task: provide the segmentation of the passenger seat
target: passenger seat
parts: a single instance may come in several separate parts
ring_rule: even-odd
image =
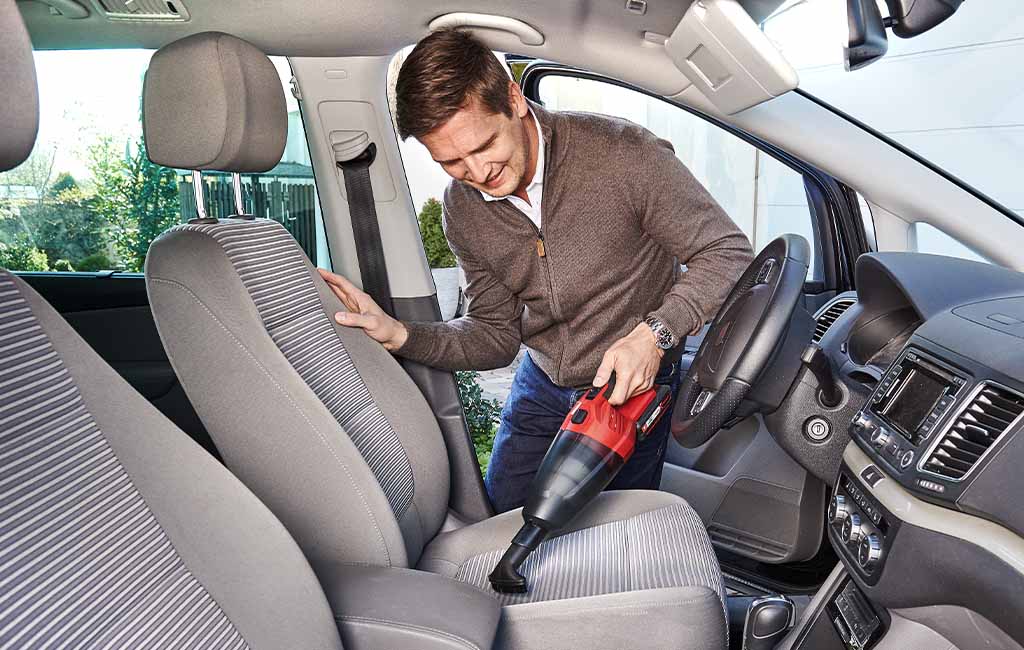
[[[447,451],[435,417],[421,393],[393,357],[361,331],[336,325],[331,315],[343,308],[290,235],[276,221],[256,219],[199,220],[170,229],[153,243],[146,261],[147,283],[157,325],[172,365],[229,467],[271,507],[298,540],[324,584],[331,584],[344,642],[355,647],[389,647],[387,618],[421,611],[449,621],[469,615],[468,600],[452,609],[437,594],[462,588],[502,605],[498,646],[513,648],[721,648],[726,645],[725,594],[717,561],[701,519],[682,498],[653,490],[604,493],[554,538],[544,543],[522,567],[532,586],[528,594],[495,594],[485,577],[522,523],[517,510],[466,526],[447,518],[450,476]],[[252,45],[226,34],[203,33],[175,42],[154,54],[144,87],[144,121],[150,158],[157,164],[188,169],[257,172],[271,168],[283,154],[283,87],[270,61]]]

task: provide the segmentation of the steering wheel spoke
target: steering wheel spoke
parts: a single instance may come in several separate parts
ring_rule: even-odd
[[[687,447],[701,446],[724,426],[735,419],[746,396],[760,379],[789,330],[789,323],[801,295],[810,259],[810,248],[806,240],[798,235],[786,234],[769,243],[746,269],[730,292],[704,338],[680,390],[673,414],[672,433],[679,443]]]

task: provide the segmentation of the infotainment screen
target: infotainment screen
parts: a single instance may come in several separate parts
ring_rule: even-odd
[[[935,406],[937,402],[943,395],[947,387],[945,382],[916,366],[910,370],[896,395],[894,395],[885,408],[883,415],[916,445],[916,431]]]

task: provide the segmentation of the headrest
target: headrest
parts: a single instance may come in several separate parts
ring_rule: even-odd
[[[0,160],[0,172],[15,168],[28,157],[34,145],[38,129],[39,115],[38,92],[31,42],[14,0],[0,0]]]
[[[265,54],[248,42],[224,33],[204,32],[179,40],[160,49],[153,55],[145,80],[143,94],[143,126],[149,160],[157,164],[184,169],[238,172],[264,172],[275,166],[282,157],[287,135],[287,111],[281,80],[274,66]]]

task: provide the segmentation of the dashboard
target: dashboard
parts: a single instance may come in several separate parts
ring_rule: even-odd
[[[813,448],[813,441],[779,440],[791,452],[800,445],[817,474],[830,474],[833,491],[827,514],[829,539],[853,580],[869,601],[883,610],[956,606],[974,613],[1020,644],[1024,644],[1024,501],[1024,274],[985,264],[921,254],[877,253],[861,257],[856,270],[858,293],[838,296],[817,314],[819,324],[833,305],[844,303],[827,318],[819,343],[830,359],[850,398],[848,406],[836,412],[836,423],[850,435]],[[852,648],[870,647],[882,623],[880,618],[843,616],[844,638]],[[941,631],[954,638],[958,630]]]

